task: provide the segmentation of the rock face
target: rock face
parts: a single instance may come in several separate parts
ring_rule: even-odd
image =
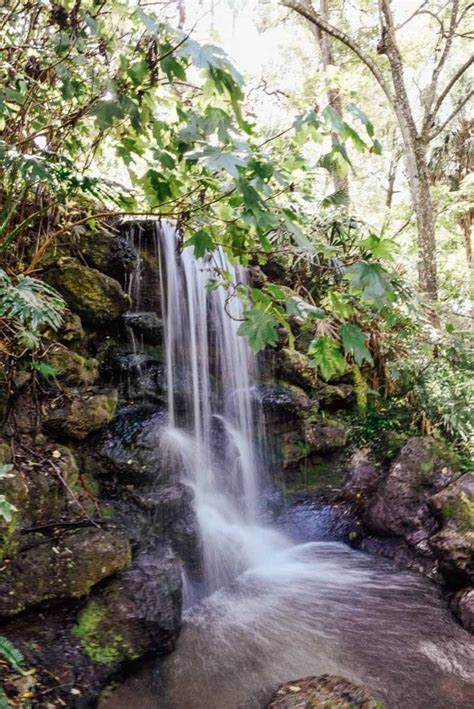
[[[180,625],[181,613],[181,568],[176,559],[170,554],[160,558],[145,554],[137,558],[132,568],[116,578],[90,600],[78,617],[73,632],[92,661],[116,666],[125,660],[132,660],[157,651],[162,652],[173,649]]]
[[[69,385],[79,385],[83,384],[88,385],[93,384],[96,380],[98,376],[97,363],[95,359],[91,358],[86,358],[59,343],[55,343],[49,348],[48,352],[47,363],[54,368],[56,372],[55,376]]]
[[[467,588],[457,593],[452,602],[452,607],[455,614],[464,628],[474,634],[474,588]]]
[[[381,480],[382,472],[380,468],[376,463],[372,451],[368,446],[354,451],[346,467],[346,479],[343,494],[351,499],[361,500],[365,500],[374,494]]]
[[[137,259],[137,255],[130,243],[123,235],[102,230],[99,234],[88,230],[84,230],[79,237],[79,249],[83,257],[90,266],[113,278],[121,281],[128,272],[132,269],[135,264]]]
[[[425,552],[428,548],[428,540],[438,528],[438,522],[430,507],[429,498],[456,478],[455,463],[452,456],[443,445],[433,438],[413,438],[408,441],[391,467],[387,476],[377,490],[365,516],[365,524],[372,531],[380,535],[401,537],[411,545]]]
[[[76,259],[68,257],[64,257],[58,260],[57,265],[47,271],[44,278],[62,294],[70,308],[82,318],[85,323],[91,326],[102,326],[118,319],[130,306],[129,298],[122,289],[118,281],[96,270],[83,265]]]
[[[381,706],[369,693],[366,689],[358,686],[341,677],[333,675],[323,675],[319,677],[308,677],[286,683],[277,689],[266,709],[377,709]]]
[[[447,574],[452,574],[474,584],[474,474],[465,474],[451,484],[429,499],[429,503],[439,516],[442,524],[440,531],[430,538],[429,544],[440,560],[440,567]]]
[[[27,608],[51,599],[70,598],[84,596],[99,581],[128,566],[131,558],[130,546],[127,539],[119,534],[99,529],[80,529],[45,545],[38,540],[23,552],[18,552],[0,579],[0,616],[8,616],[16,614]]]
[[[116,389],[104,390],[70,391],[58,406],[54,400],[47,408],[43,423],[43,429],[49,433],[72,438],[76,440],[83,440],[91,433],[100,429],[106,425],[112,420],[117,404],[118,397]]]

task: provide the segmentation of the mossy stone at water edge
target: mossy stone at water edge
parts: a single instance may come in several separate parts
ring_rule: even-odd
[[[115,665],[126,660],[132,660],[154,651],[172,649],[179,630],[181,609],[181,568],[174,556],[158,557],[146,553],[138,558],[130,569],[112,581],[92,598],[78,617],[72,633],[79,639],[84,650],[93,662]]]
[[[124,536],[118,533],[94,528],[77,530],[67,535],[30,547],[23,552],[17,554],[0,577],[0,615],[10,616],[47,600],[85,596],[93,586],[103,579],[127,567],[131,560],[130,544]]]
[[[374,699],[366,689],[336,675],[323,675],[319,677],[309,677],[292,681],[280,686],[276,691],[266,709],[383,709],[383,705]]]
[[[130,300],[121,287],[119,282],[95,269],[82,265],[76,258],[62,257],[56,265],[45,273],[44,278],[61,293],[72,311],[76,312],[89,326],[101,326],[118,319],[130,306]]]

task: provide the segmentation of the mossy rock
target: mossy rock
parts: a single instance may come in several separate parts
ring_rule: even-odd
[[[310,391],[315,390],[317,378],[315,368],[310,366],[309,358],[300,352],[287,348],[282,348],[274,354],[276,374],[277,378],[283,382],[289,383]]]
[[[463,475],[437,494],[430,498],[429,503],[441,518],[442,522],[442,529],[430,539],[430,546],[440,559],[440,566],[445,573],[461,576],[465,580],[474,581],[474,473]]]
[[[383,705],[375,700],[365,688],[354,684],[345,678],[333,675],[323,675],[318,677],[307,677],[286,683],[278,688],[267,705],[267,709],[383,709]]]
[[[72,631],[91,660],[113,666],[125,661],[130,661],[151,653],[172,649],[180,627],[182,583],[180,565],[172,555],[163,558],[150,555],[141,555],[130,570],[120,575],[94,596],[79,615]]]
[[[86,595],[94,585],[103,579],[124,569],[131,563],[131,552],[128,540],[119,533],[92,528],[77,530],[57,539],[52,538],[50,542],[32,546],[21,553],[17,553],[0,578],[0,615],[11,616],[47,600],[66,598],[76,598]]]
[[[48,350],[47,359],[47,363],[55,369],[57,378],[62,380],[67,384],[74,385],[83,384],[88,385],[93,383],[98,378],[97,360],[90,358],[86,358],[58,343],[54,343]]]
[[[114,278],[122,280],[126,274],[130,272],[136,263],[137,255],[134,249],[127,239],[119,234],[102,230],[100,232],[84,229],[78,238],[78,244],[81,254],[88,264],[90,266]]]
[[[95,327],[107,324],[116,320],[130,307],[130,300],[116,280],[96,270],[83,265],[76,259],[68,257],[64,257],[59,259],[56,265],[45,273],[44,279],[61,293],[72,311],[76,312],[88,325]]]
[[[61,436],[70,437],[77,440],[83,440],[91,433],[100,429],[112,421],[117,406],[118,396],[116,388],[107,390],[96,390],[83,392],[75,391],[59,405],[54,407],[52,402],[46,411],[42,427],[48,432]]]

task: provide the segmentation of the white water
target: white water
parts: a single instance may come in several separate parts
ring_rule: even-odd
[[[177,256],[173,230],[166,226],[159,238],[165,324],[170,425],[159,442],[170,466],[176,465],[195,494],[195,507],[203,539],[208,597],[188,608],[176,651],[125,684],[100,706],[106,709],[262,709],[279,683],[328,672],[338,674],[368,687],[387,709],[471,709],[474,705],[474,651],[471,637],[455,623],[438,590],[423,577],[394,571],[388,562],[356,552],[339,543],[321,542],[298,544],[259,521],[258,500],[264,473],[259,442],[263,426],[250,401],[256,366],[244,339],[235,334],[239,324],[225,313],[225,291],[210,291],[205,287],[214,276],[212,263],[195,260],[190,249]],[[184,405],[178,393],[180,377],[191,369],[190,394]],[[219,265],[232,272],[235,281],[243,281],[246,274],[226,263],[223,254],[216,254]],[[234,317],[240,317],[241,309],[236,301],[229,308]]]
[[[177,241],[172,225],[165,225],[157,230],[165,341],[168,399],[169,426],[162,436],[161,447],[169,465],[177,465],[183,480],[194,491],[194,504],[203,543],[205,589],[209,592],[223,586],[245,570],[266,561],[269,555],[289,545],[283,534],[259,523],[258,504],[263,466],[258,437],[264,427],[251,401],[251,393],[255,380],[255,361],[244,338],[236,335],[242,316],[242,305],[237,298],[227,299],[228,293],[224,288],[210,289],[210,283],[220,277],[216,268],[229,272],[235,285],[246,283],[246,273],[241,267],[230,264],[222,250],[216,251],[209,259],[195,259],[192,249],[188,248],[177,254]],[[190,395],[184,406],[180,404],[182,397],[179,381],[183,374],[191,372]]]

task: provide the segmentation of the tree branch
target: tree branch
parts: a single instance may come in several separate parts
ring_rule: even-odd
[[[386,81],[380,68],[368,53],[357,43],[345,33],[332,25],[318,14],[314,9],[310,11],[303,3],[297,0],[282,0],[282,5],[293,10],[303,17],[312,24],[341,42],[354,52],[370,71],[384,92],[391,106],[393,106],[393,95],[389,85]]]
[[[472,90],[466,94],[466,95],[457,105],[442,124],[425,137],[425,142],[427,143],[431,141],[444,130],[444,129],[450,122],[462,109],[465,105],[474,95],[474,90]]]
[[[431,118],[433,118],[439,110],[441,106],[445,99],[452,89],[454,85],[474,62],[474,53],[472,53],[463,65],[461,65],[447,84],[440,94],[434,105],[433,109],[431,113]]]

